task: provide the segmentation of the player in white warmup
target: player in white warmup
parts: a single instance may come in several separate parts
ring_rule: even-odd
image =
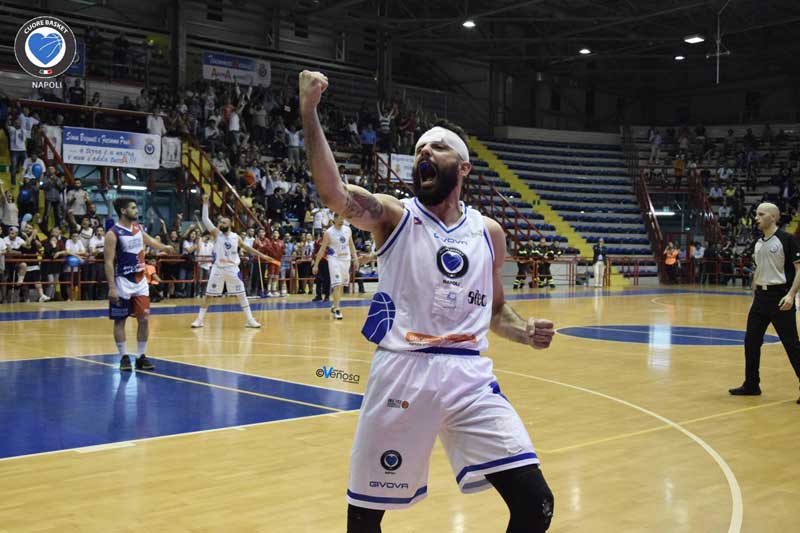
[[[191,328],[200,328],[204,326],[204,318],[210,303],[209,298],[222,297],[223,289],[227,287],[228,295],[237,297],[241,308],[247,319],[245,326],[249,328],[260,328],[261,324],[256,321],[252,314],[239,267],[240,261],[239,246],[250,254],[257,256],[269,262],[277,262],[273,258],[254,249],[243,242],[239,235],[231,230],[231,222],[229,218],[221,218],[219,228],[215,227],[209,218],[209,194],[203,195],[202,222],[209,233],[214,246],[212,255],[213,261],[205,294],[203,298],[197,319],[191,324]]]
[[[317,256],[314,262],[312,270],[313,275],[317,275],[319,262],[326,256],[331,279],[332,299],[331,314],[333,318],[340,320],[344,317],[340,310],[340,301],[344,287],[350,283],[350,269],[352,264],[358,269],[358,260],[351,229],[344,224],[345,219],[342,215],[337,213],[334,218],[334,224],[325,231]]]
[[[523,319],[505,302],[501,274],[506,252],[505,234],[499,224],[459,201],[461,188],[470,171],[469,153],[460,128],[445,123],[424,133],[416,145],[414,172],[415,198],[401,200],[388,195],[372,194],[358,186],[342,184],[335,160],[321,128],[316,108],[329,82],[321,73],[304,71],[299,75],[300,103],[307,152],[315,185],[324,204],[350,221],[355,226],[372,232],[378,249],[379,284],[361,334],[378,345],[374,355],[352,449],[348,495],[348,533],[379,532],[384,510],[406,508],[426,496],[429,458],[437,434],[447,452],[456,482],[463,493],[476,492],[494,486],[511,510],[507,532],[544,532],[552,519],[554,498],[539,468],[539,461],[523,423],[501,391],[492,370],[492,361],[480,355],[488,347],[487,332],[539,349],[548,348],[554,335],[553,322],[545,319]]]

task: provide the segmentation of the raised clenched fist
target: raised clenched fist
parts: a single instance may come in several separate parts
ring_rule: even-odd
[[[328,80],[326,76],[319,72],[315,72],[304,70],[299,74],[299,93],[301,110],[307,109],[308,110],[316,108],[320,101],[322,93],[328,88]]]

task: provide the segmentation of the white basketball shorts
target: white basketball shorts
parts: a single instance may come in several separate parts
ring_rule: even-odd
[[[116,277],[115,280],[119,297],[125,299],[130,299],[133,297],[149,297],[149,286],[146,277],[143,276],[141,280],[137,282],[132,281],[124,277]]]
[[[350,274],[351,260],[347,258],[342,259],[332,256],[327,258],[329,268],[331,284],[331,288],[342,285],[348,285],[350,282]]]
[[[212,265],[206,291],[206,295],[211,296],[221,296],[224,288],[227,287],[228,296],[232,296],[245,293],[245,288],[240,271],[238,266],[224,266]]]
[[[437,434],[446,450],[456,482],[463,493],[477,492],[491,487],[484,475],[540,462],[522,421],[502,392],[492,372],[492,360],[478,355],[446,355],[415,352],[393,352],[377,349],[372,363],[352,449],[347,501],[354,506],[383,510],[409,507],[426,496],[429,459]]]

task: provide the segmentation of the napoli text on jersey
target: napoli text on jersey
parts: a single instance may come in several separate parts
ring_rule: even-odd
[[[118,277],[125,277],[132,281],[138,282],[143,278],[145,266],[145,257],[143,237],[142,231],[138,223],[133,222],[130,229],[124,227],[118,224],[114,225],[111,230],[115,233],[117,240],[115,259],[115,275]]]
[[[494,252],[482,215],[461,203],[462,217],[449,228],[414,198],[403,200],[405,210],[400,222],[378,251],[379,281],[378,290],[373,299],[362,335],[386,350],[409,351],[439,347],[451,349],[482,351],[489,345],[486,336],[491,321],[493,290],[493,264]]]

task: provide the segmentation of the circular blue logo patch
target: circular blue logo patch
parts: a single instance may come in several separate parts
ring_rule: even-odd
[[[468,271],[469,263],[466,254],[457,248],[447,247],[441,247],[437,253],[437,264],[438,268],[442,274],[451,279],[461,277]]]
[[[394,471],[401,467],[402,461],[402,457],[400,453],[395,450],[388,450],[383,453],[380,459],[381,465],[385,470],[390,471]]]
[[[745,332],[737,330],[714,328],[665,325],[593,325],[589,326],[566,327],[558,330],[559,334],[589,339],[646,344],[659,347],[678,345],[713,346],[740,346],[744,344]],[[779,338],[773,335],[764,335],[764,343],[774,343],[779,342]]]

